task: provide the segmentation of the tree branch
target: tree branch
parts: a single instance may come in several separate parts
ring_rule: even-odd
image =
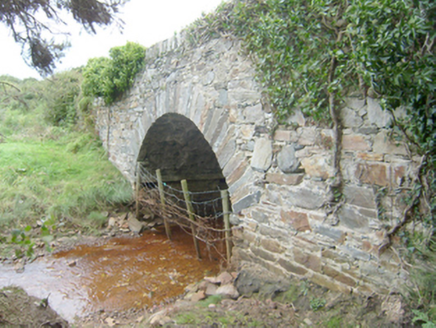
[[[0,81],[0,84],[6,85],[11,87],[15,89],[20,92],[22,91],[16,86],[11,83],[10,83],[6,81]]]
[[[382,244],[378,247],[378,254],[381,255],[386,249],[392,245],[392,237],[402,228],[411,221],[412,217],[412,212],[415,206],[419,204],[420,198],[422,195],[422,188],[418,188],[418,192],[415,194],[410,203],[405,209],[403,213],[401,221],[386,231],[384,235]],[[417,169],[417,173],[414,179],[413,184],[415,184],[418,180],[422,184],[421,178],[422,174],[422,171],[427,164],[427,154],[421,157],[421,161]]]

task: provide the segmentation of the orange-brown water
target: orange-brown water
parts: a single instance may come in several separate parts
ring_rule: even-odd
[[[58,252],[50,256],[27,265],[23,273],[18,274],[10,267],[0,267],[0,287],[13,284],[21,286],[30,294],[42,298],[50,294],[49,301],[51,306],[69,321],[76,315],[80,316],[89,311],[102,310],[109,311],[116,310],[120,311],[132,308],[140,308],[167,301],[183,293],[186,286],[201,279],[205,276],[217,273],[219,266],[219,260],[216,255],[210,259],[202,245],[202,260],[198,261],[191,236],[184,233],[180,229],[173,228],[173,238],[170,242],[162,229],[153,232],[149,231],[138,237],[122,237],[109,239],[94,245],[80,245],[69,251]]]

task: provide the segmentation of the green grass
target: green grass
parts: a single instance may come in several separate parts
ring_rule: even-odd
[[[54,216],[80,222],[84,225],[92,225],[101,226],[102,219],[96,212],[101,211],[111,205],[127,202],[132,198],[131,186],[121,175],[119,171],[107,160],[104,151],[92,135],[75,133],[70,133],[58,140],[46,139],[42,141],[35,141],[25,140],[0,143],[0,228],[17,227],[33,223],[37,220],[50,216]]]
[[[5,81],[0,89],[0,256],[8,256],[12,253],[27,251],[30,255],[36,238],[44,242],[49,250],[51,240],[58,234],[78,229],[85,233],[98,233],[107,221],[106,213],[130,202],[133,195],[131,185],[109,161],[95,133],[92,110],[92,99],[81,98],[80,92],[81,70],[72,70],[41,81],[33,79],[20,80],[9,76],[0,76],[0,82]]]
[[[191,327],[205,326],[228,327],[264,327],[268,326],[265,323],[249,317],[245,316],[239,312],[235,311],[228,311],[224,313],[219,313],[210,311],[206,308],[199,307],[195,310],[191,310],[185,311],[176,315],[174,319],[177,325],[185,325]]]

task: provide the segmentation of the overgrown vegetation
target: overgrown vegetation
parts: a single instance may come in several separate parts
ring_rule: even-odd
[[[106,104],[111,104],[122,94],[128,90],[132,85],[136,75],[144,65],[145,49],[143,46],[129,41],[125,46],[117,47],[112,48],[109,54],[110,58],[102,57],[90,59],[83,72],[84,80],[82,86],[83,91],[86,96],[102,97]]]
[[[435,199],[436,135],[436,111],[435,86],[436,75],[435,38],[436,4],[432,1],[356,0],[352,1],[338,0],[311,1],[305,0],[275,0],[255,1],[250,0],[225,3],[214,13],[205,16],[190,27],[190,39],[195,42],[201,42],[218,35],[233,34],[243,39],[247,53],[251,55],[258,68],[258,77],[268,94],[278,120],[284,122],[295,109],[299,109],[308,116],[318,121],[332,121],[336,145],[335,154],[339,151],[341,133],[337,110],[343,103],[344,97],[358,90],[363,96],[370,96],[379,98],[385,110],[391,112],[398,132],[402,131],[412,148],[424,158],[420,176],[427,182],[417,181],[415,192],[418,196],[410,202],[418,202],[426,208],[422,215],[414,211],[413,216],[426,224],[435,226],[436,203]],[[398,116],[395,111],[400,106],[406,111],[405,117]],[[340,175],[337,157],[335,162],[336,174]]]
[[[381,252],[391,245],[393,235],[407,235],[407,224],[413,221],[421,230],[420,237],[409,239],[409,250],[425,249],[431,250],[429,246],[435,235],[436,219],[436,123],[436,101],[435,97],[436,65],[435,49],[436,27],[436,2],[429,0],[418,1],[372,0],[323,0],[319,1],[301,0],[248,0],[223,3],[216,12],[205,16],[193,24],[188,31],[191,41],[196,43],[206,41],[216,36],[230,34],[242,39],[246,50],[257,66],[259,80],[266,92],[279,122],[286,123],[289,116],[297,109],[315,121],[331,125],[334,135],[333,157],[334,177],[330,184],[332,196],[341,194],[342,179],[339,162],[342,131],[338,112],[346,96],[358,92],[364,97],[378,98],[383,108],[391,113],[393,124],[393,137],[406,142],[410,149],[421,157],[418,173],[411,177],[413,188],[406,199],[407,207],[399,221],[385,231],[385,241],[380,248]],[[423,305],[436,304],[433,294]],[[340,206],[340,197],[334,196],[332,201]],[[420,258],[420,254],[414,251],[415,258]]]
[[[80,84],[82,80],[80,69],[60,73],[42,81],[31,79],[21,81],[7,76],[0,78],[4,83],[0,85],[0,227],[3,232],[10,232],[9,241],[22,247],[16,255],[32,255],[35,236],[39,236],[48,245],[57,228],[77,226],[84,232],[100,228],[104,217],[101,213],[112,207],[130,202],[132,195],[131,185],[121,176],[119,171],[109,162],[98,138],[89,124],[92,119],[88,109],[83,110],[84,102],[88,105],[81,94]]]
[[[132,197],[131,186],[109,162],[98,138],[94,131],[94,120],[92,112],[92,104],[94,97],[103,97],[106,103],[111,103],[131,86],[136,74],[143,66],[145,51],[144,47],[134,43],[128,43],[124,46],[112,48],[110,52],[110,58],[92,58],[84,69],[75,69],[59,73],[40,81],[33,79],[20,80],[9,76],[0,76],[0,186],[0,228],[4,231],[12,230],[10,241],[20,246],[16,255],[33,255],[33,235],[38,234],[44,241],[48,240],[55,229],[48,230],[45,222],[54,220],[53,227],[77,225],[86,230],[101,229],[107,218],[100,213],[112,206],[128,203]]]

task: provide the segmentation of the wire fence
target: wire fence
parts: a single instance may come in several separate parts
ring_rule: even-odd
[[[139,161],[137,167],[136,206],[137,218],[142,220],[141,213],[141,209],[146,209],[158,217],[163,218],[167,235],[171,240],[171,225],[177,225],[186,233],[192,235],[198,258],[201,258],[200,250],[198,245],[198,241],[203,242],[206,246],[207,253],[211,256],[212,250],[223,259],[229,261],[231,254],[231,232],[229,220],[230,208],[227,190],[221,190],[217,186],[217,190],[201,191],[189,191],[186,179],[180,182],[173,182],[169,183],[163,182],[159,170],[155,173],[149,172]]]

